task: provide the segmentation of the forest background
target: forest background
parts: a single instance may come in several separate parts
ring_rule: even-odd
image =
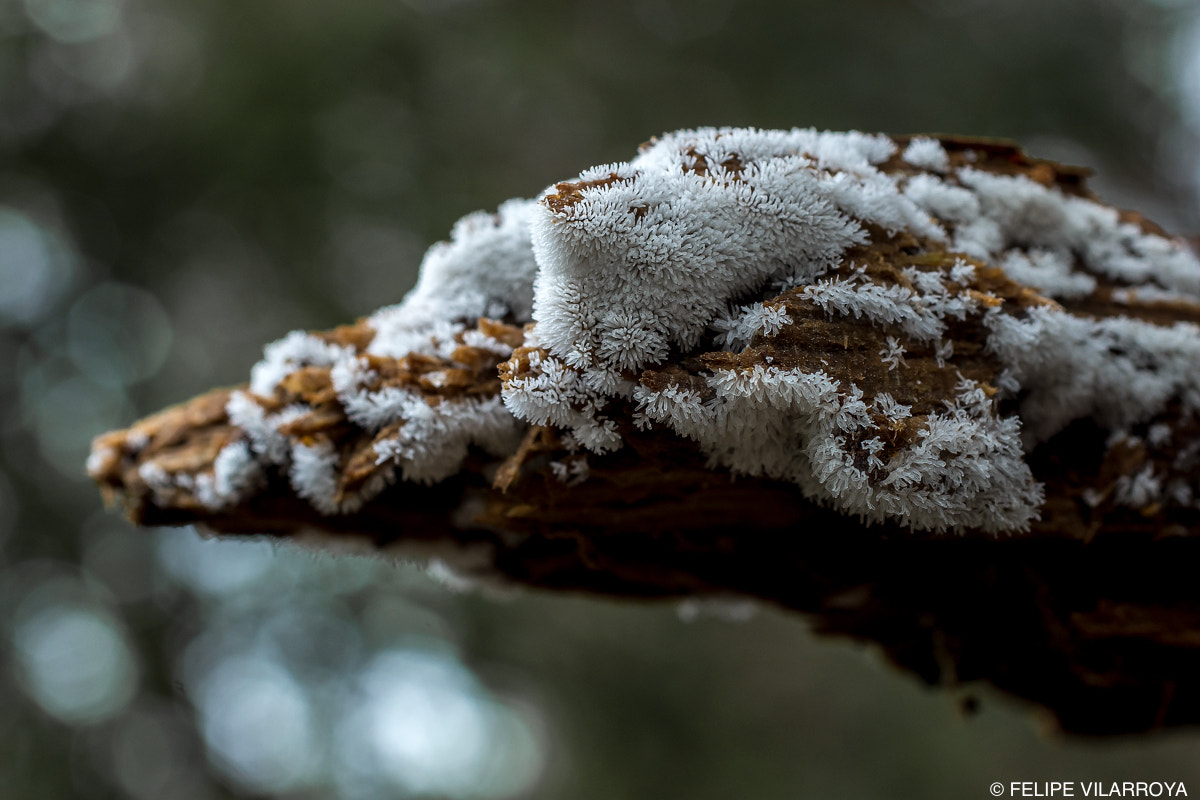
[[[1175,780],[1200,793],[1200,731],[1103,742],[1045,737],[1026,706],[983,692],[980,714],[964,716],[964,694],[928,691],[856,644],[813,638],[801,618],[742,605],[632,604],[525,593],[502,597],[457,591],[418,568],[242,542],[207,542],[188,529],[137,531],[104,509],[82,470],[90,437],[213,386],[242,382],[263,345],[294,328],[330,328],[400,299],[414,281],[423,251],[465,213],[537,192],[594,164],[628,159],[650,135],[685,126],[737,125],[951,133],[1015,138],[1035,155],[1095,167],[1098,193],[1179,232],[1200,233],[1200,5],[1182,0],[859,0],[837,3],[652,0],[600,3],[481,0],[0,0],[0,795],[24,798],[586,798],[983,797],[994,780]]]

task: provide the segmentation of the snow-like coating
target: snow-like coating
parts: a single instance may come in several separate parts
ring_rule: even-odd
[[[256,490],[266,466],[286,473],[297,494],[325,513],[351,512],[394,479],[434,482],[455,473],[472,445],[501,456],[512,451],[528,424],[554,426],[571,446],[601,454],[621,447],[620,414],[644,428],[662,428],[698,442],[713,467],[796,482],[808,497],[866,521],[888,521],[923,530],[1023,531],[1037,515],[1043,494],[1024,460],[1029,449],[1084,416],[1112,430],[1147,423],[1170,403],[1200,410],[1200,331],[1193,325],[1158,326],[1132,318],[1079,316],[1054,303],[1091,297],[1103,283],[1114,302],[1200,299],[1200,262],[1183,244],[1146,231],[1105,205],[1019,175],[997,174],[927,137],[914,137],[902,149],[888,136],[803,130],[702,129],[668,134],[648,145],[630,162],[603,165],[547,189],[537,201],[510,200],[495,214],[471,214],[426,255],[417,287],[401,302],[367,319],[374,336],[364,350],[297,331],[267,348],[246,392],[233,393],[226,411],[245,437],[223,450],[214,474],[192,478],[202,502],[218,508]],[[782,292],[831,320],[849,320],[881,335],[877,364],[901,385],[914,352],[933,353],[939,368],[953,369],[955,327],[971,322],[987,334],[986,351],[1002,368],[992,388],[962,377],[940,407],[919,414],[886,391],[869,396],[834,365],[800,369],[770,362],[699,372],[693,384],[643,385],[642,371],[709,344],[734,354],[787,332],[797,321],[781,301],[765,299]],[[507,359],[513,347],[473,328],[481,316],[534,325],[501,396],[428,399],[415,391],[380,383],[369,357],[401,358],[411,353],[452,363],[460,345]],[[349,421],[373,436],[380,471],[353,493],[338,493],[339,454],[330,441],[291,436],[285,428],[312,409],[267,403],[283,379],[302,367],[327,367],[338,402]],[[855,248],[899,234],[955,257],[940,266],[906,266],[886,281],[846,261]],[[1020,312],[976,288],[981,269],[996,267],[1044,296]],[[1133,507],[1150,497],[1193,498],[1197,492],[1142,471],[1120,484],[1117,501]],[[587,461],[579,454],[550,466],[555,478],[570,484],[587,479]],[[1019,415],[1002,415],[1000,402],[1019,398]],[[173,477],[147,473],[147,485],[170,485]],[[915,425],[908,439],[888,434]],[[425,376],[436,387],[443,372]]]
[[[882,326],[894,326],[911,338],[920,341],[938,340],[944,335],[946,318],[964,319],[968,313],[976,310],[976,303],[970,296],[948,292],[940,274],[907,268],[904,273],[914,288],[897,285],[883,287],[863,279],[859,272],[846,279],[836,278],[824,279],[805,289],[803,295],[828,313],[863,318]]]
[[[214,460],[212,471],[194,474],[186,472],[171,473],[156,462],[146,462],[139,469],[139,476],[152,490],[163,492],[177,489],[192,493],[199,502],[213,511],[225,509],[254,494],[266,484],[267,477],[262,465],[254,456],[246,440],[238,440],[224,446]]]
[[[522,322],[531,320],[533,296],[532,286],[537,268],[530,244],[529,224],[537,211],[534,201],[514,199],[502,204],[495,214],[475,212],[459,220],[453,227],[450,240],[433,245],[423,259],[417,284],[401,304],[383,309],[374,315],[372,323],[378,334],[370,352],[382,355],[403,355],[409,351],[389,339],[388,333],[432,327],[442,323],[471,322],[482,316],[500,320],[509,315]]]
[[[226,409],[230,422],[244,430],[246,439],[239,443],[252,457],[241,466],[247,477],[268,466],[283,470],[296,493],[325,514],[352,513],[398,478],[431,484],[457,472],[471,445],[501,456],[514,448],[525,426],[505,409],[500,397],[447,399],[433,405],[414,392],[395,386],[378,387],[365,356],[399,358],[414,353],[451,361],[460,344],[490,352],[500,359],[510,356],[513,348],[473,328],[478,318],[486,317],[523,323],[531,321],[535,267],[528,228],[536,206],[532,200],[510,200],[492,214],[477,211],[455,224],[449,241],[433,245],[425,256],[417,285],[402,303],[380,309],[366,321],[374,336],[362,354],[349,346],[328,343],[315,335],[297,330],[265,348],[263,360],[252,368],[249,392],[233,392]],[[349,420],[370,434],[395,425],[398,430],[374,443],[377,462],[385,467],[351,493],[339,490],[340,455],[328,439],[310,441],[286,434],[284,429],[313,410],[301,402],[270,413],[259,399],[272,397],[282,379],[304,367],[327,367],[339,403]],[[197,494],[201,502],[213,509],[223,507],[252,483],[219,468],[214,476],[201,475],[214,489]],[[216,465],[233,466],[231,458]]]
[[[985,321],[992,332],[987,345],[1008,367],[1012,380],[1028,393],[1020,406],[1027,443],[1031,446],[1052,436],[1076,418],[1091,417],[1110,430],[1146,421],[1176,398],[1186,410],[1200,410],[1200,328],[1184,322],[1166,328],[1127,318],[1086,319],[1051,308],[1037,308],[1020,320],[998,313],[989,313]]]
[[[1173,399],[1200,408],[1200,331],[1190,324],[1164,328],[1132,319],[1087,320],[1050,304],[1018,319],[1005,309],[982,308],[975,295],[956,290],[974,280],[974,261],[1008,269],[1013,277],[1053,298],[1077,298],[1094,292],[1100,278],[1192,300],[1200,296],[1200,262],[1183,244],[1144,231],[1108,207],[1019,176],[994,174],[965,164],[956,169],[939,141],[917,137],[904,150],[902,160],[929,173],[884,172],[877,168],[897,151],[890,139],[852,134],[704,129],[668,134],[627,164],[604,165],[547,191],[532,229],[540,271],[535,282],[536,341],[546,352],[533,371],[507,383],[504,397],[520,418],[573,430],[581,445],[599,453],[621,446],[610,401],[632,398],[643,426],[661,425],[699,442],[716,467],[795,481],[812,497],[867,520],[891,519],[918,529],[977,528],[994,531],[1023,530],[1037,514],[1043,495],[1024,461],[1025,451],[1082,416],[1112,427],[1147,420]],[[708,374],[708,396],[675,386],[657,392],[633,383],[631,373],[693,347],[707,328],[718,345],[739,352],[757,336],[772,337],[785,311],[758,303],[732,305],[771,284],[797,288],[831,318],[855,318],[890,333],[879,360],[902,375],[906,345],[934,343],[939,367],[953,357],[954,341],[945,338],[948,321],[979,316],[990,332],[987,347],[1004,364],[995,398],[964,382],[944,411],[930,414],[917,441],[894,451],[887,462],[866,405],[892,406],[822,372],[798,372],[769,364]],[[904,283],[883,284],[854,273],[822,277],[864,238],[867,225],[893,232],[904,231],[964,255],[950,270],[906,270]],[[998,401],[1024,391],[1020,417],[999,417]]]
[[[531,231],[539,270],[535,283],[534,313],[540,342],[568,365],[600,374],[591,381],[604,386],[613,374],[662,361],[673,348],[690,349],[731,300],[758,289],[773,278],[807,282],[834,265],[849,246],[869,240],[861,221],[892,230],[913,229],[934,237],[942,233],[926,212],[895,190],[890,180],[872,165],[890,157],[896,148],[888,137],[801,131],[706,130],[671,134],[659,140],[628,164],[610,164],[585,171],[575,183],[558,185],[544,197]]]
[[[964,380],[954,401],[942,412],[932,415],[919,442],[885,463],[875,455],[882,447],[862,392],[852,385],[849,390],[823,372],[810,373],[760,367],[745,372],[719,371],[709,380],[716,393],[716,402],[701,402],[698,396],[679,391],[650,392],[640,388],[635,394],[645,416],[699,442],[721,464],[743,474],[782,478],[798,483],[807,493],[869,521],[897,518],[921,529],[968,527],[996,532],[1025,527],[1041,500],[1041,491],[1023,461],[1017,419],[999,418],[981,389]],[[856,464],[855,447],[867,453],[866,469]],[[877,406],[885,409],[895,405],[890,398]]]
[[[948,172],[950,168],[950,162],[948,154],[942,144],[935,139],[917,136],[912,139],[902,155],[904,161],[914,166],[940,173]]]

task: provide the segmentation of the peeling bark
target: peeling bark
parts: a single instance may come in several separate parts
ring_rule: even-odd
[[[1200,723],[1200,512],[1193,504],[1131,503],[1130,481],[1148,468],[1162,479],[1200,486],[1200,421],[1173,403],[1160,414],[1115,436],[1088,420],[1078,420],[1025,455],[1034,477],[1045,489],[1045,501],[1029,532],[995,537],[972,529],[934,535],[889,523],[866,525],[807,499],[796,484],[712,470],[698,446],[664,429],[637,428],[632,407],[610,411],[627,446],[614,453],[582,455],[553,427],[530,427],[520,445],[501,457],[472,450],[459,474],[432,485],[398,482],[351,513],[323,514],[297,495],[279,470],[265,475],[262,490],[218,510],[199,491],[222,449],[244,436],[225,411],[232,390],[216,390],[96,440],[88,471],[136,525],[200,525],[228,535],[257,534],[369,545],[401,556],[437,553],[466,576],[544,589],[636,598],[674,598],[698,595],[745,596],[801,612],[821,631],[878,644],[893,662],[931,684],[950,687],[984,681],[1044,708],[1063,730],[1084,734],[1130,733]],[[891,423],[884,448],[896,448],[918,436],[924,417],[940,408],[963,377],[994,393],[1000,365],[983,347],[984,335],[973,319],[951,323],[952,354],[909,343],[900,369],[880,360],[888,337],[864,319],[828,316],[796,289],[763,301],[764,306],[784,309],[793,322],[773,336],[758,335],[742,353],[700,347],[628,377],[655,391],[671,386],[702,388],[708,371],[768,364],[823,369],[872,396],[883,391],[912,408],[912,417]],[[463,343],[449,359],[370,357],[380,385],[405,386],[433,405],[464,397],[491,397],[531,367],[519,326],[480,318],[477,330],[518,349],[511,360]],[[339,491],[353,492],[378,473],[373,443],[389,431],[366,431],[352,424],[331,389],[329,369],[307,367],[289,375],[262,405],[269,412],[302,402],[306,410],[286,425],[288,436],[331,445],[337,455]],[[972,284],[948,287],[1017,316],[1038,305],[1052,305],[1084,318],[1127,316],[1159,325],[1200,321],[1200,305],[1187,300],[1116,299],[1117,286],[1102,283],[1088,296],[1055,303],[989,265],[978,264]],[[872,242],[847,254],[843,267],[882,285],[905,281],[901,267],[936,268],[960,257],[907,234],[872,231]],[[1084,196],[1082,172],[1029,158],[1007,144],[946,138],[949,158],[1020,176]],[[328,343],[363,351],[373,335],[363,323],[317,335]],[[572,184],[559,184],[560,196],[571,199]],[[884,169],[912,169],[897,158]],[[1153,224],[1127,214],[1146,231]]]

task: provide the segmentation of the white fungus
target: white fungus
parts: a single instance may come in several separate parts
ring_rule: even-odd
[[[773,283],[795,288],[829,315],[862,320],[891,334],[879,359],[893,369],[901,367],[906,341],[933,344],[939,365],[953,357],[947,322],[981,315],[989,331],[987,347],[1004,365],[998,385],[1005,397],[1025,391],[1020,417],[1000,418],[994,399],[965,384],[946,410],[929,416],[919,439],[883,463],[861,391],[822,372],[800,372],[770,365],[714,372],[705,378],[712,396],[705,398],[691,388],[634,389],[639,428],[659,424],[700,443],[716,467],[795,481],[812,497],[867,520],[892,519],[919,529],[974,528],[997,531],[1023,530],[1036,515],[1043,495],[1024,461],[1025,450],[1083,416],[1109,426],[1144,421],[1173,397],[1200,408],[1200,337],[1190,324],[1164,328],[1131,319],[1088,320],[1054,307],[1034,308],[1022,319],[998,309],[982,309],[971,294],[955,290],[972,282],[976,267],[962,259],[949,271],[906,269],[907,285],[875,283],[860,271],[821,277],[864,238],[864,225],[907,231],[1009,271],[1020,281],[1063,300],[1091,294],[1100,278],[1152,286],[1193,299],[1200,295],[1200,264],[1187,248],[1126,223],[1109,207],[1016,176],[996,175],[971,166],[953,170],[944,147],[934,140],[912,140],[902,159],[941,175],[888,175],[874,167],[896,152],[889,139],[861,135],[707,129],[669,134],[627,164],[605,165],[547,192],[532,229],[539,266],[534,305],[539,341],[549,352],[534,377],[511,382],[505,388],[507,406],[523,419],[575,430],[584,446],[602,452],[620,445],[605,401],[626,395],[619,387],[626,374],[693,347],[704,329],[716,331],[716,344],[736,353],[765,331],[762,303],[730,307],[730,303]],[[890,418],[900,410],[891,396],[870,400]],[[851,448],[868,451],[864,471]]]
[[[867,134],[708,128],[667,134],[627,163],[605,164],[546,190],[537,201],[510,200],[493,215],[475,213],[456,224],[450,241],[430,248],[416,288],[400,304],[379,310],[367,321],[375,336],[363,354],[298,331],[271,345],[252,373],[250,391],[233,393],[227,414],[246,436],[226,452],[202,491],[214,507],[254,490],[266,465],[285,471],[297,493],[326,514],[352,510],[394,478],[431,483],[456,472],[471,445],[499,455],[513,451],[526,424],[554,426],[571,446],[600,454],[622,447],[618,415],[630,413],[638,428],[663,428],[700,443],[712,467],[795,482],[808,497],[869,522],[888,521],[918,529],[1024,530],[1038,514],[1043,492],[1023,458],[1028,450],[1082,417],[1111,429],[1146,423],[1171,402],[1200,410],[1200,331],[1193,325],[1158,326],[1131,318],[1077,316],[1051,302],[1023,310],[982,305],[974,286],[980,265],[1000,268],[1017,281],[1065,303],[1109,285],[1115,301],[1200,299],[1200,262],[1183,244],[1145,231],[1106,206],[1017,175],[1001,175],[964,163],[934,138],[913,137],[899,157],[922,172],[880,170],[898,151],[889,137]],[[913,409],[883,391],[869,397],[832,367],[802,370],[774,363],[701,372],[692,384],[650,389],[638,382],[639,372],[710,341],[735,354],[795,324],[784,304],[762,301],[770,287],[792,290],[831,319],[853,319],[885,336],[879,363],[903,374],[905,353],[932,352],[941,368],[954,359],[953,327],[966,319],[981,322],[987,353],[1001,364],[995,392],[963,378],[943,406],[913,421]],[[426,401],[419,393],[379,383],[364,355],[399,358],[411,353],[449,360],[461,343],[507,359],[513,348],[473,328],[480,316],[536,325],[526,335],[528,369],[507,380],[501,397]],[[371,433],[397,429],[374,445],[381,472],[353,497],[337,495],[338,453],[329,442],[296,441],[279,429],[310,409],[299,406],[268,412],[263,402],[287,374],[303,366],[329,367],[338,401],[353,424]],[[879,233],[907,235],[963,257],[946,269],[906,267],[896,282],[878,282],[844,257]],[[1192,494],[1145,471],[1123,478],[1115,500],[1126,505]],[[572,484],[587,478],[587,460],[575,455],[549,465],[557,479]],[[920,425],[914,439],[886,446],[879,419],[890,425]],[[1001,416],[1003,399],[1019,399],[1019,415]],[[427,376],[434,387],[448,380],[444,371]],[[1170,431],[1154,430],[1155,441],[1169,441]],[[171,478],[146,474],[149,486]]]
[[[950,170],[950,162],[948,154],[940,142],[932,138],[919,136],[912,139],[902,155],[903,160],[914,166],[940,173],[944,173]]]
[[[284,470],[295,492],[324,514],[353,512],[397,478],[428,483],[440,480],[457,471],[472,444],[498,456],[513,450],[525,426],[505,409],[500,398],[445,399],[433,406],[415,392],[396,386],[374,387],[377,379],[363,355],[399,358],[414,353],[450,360],[460,343],[507,359],[513,348],[478,330],[468,329],[481,317],[530,322],[534,265],[528,226],[534,207],[533,201],[513,200],[502,205],[496,214],[474,213],[456,223],[450,241],[434,245],[425,256],[418,284],[401,304],[382,308],[366,321],[374,336],[363,354],[348,346],[330,344],[311,334],[297,331],[266,347],[263,360],[253,368],[249,392],[233,392],[226,409],[230,422],[245,431],[250,461],[241,465],[241,472],[220,469],[201,499],[211,507],[225,505],[235,492],[221,488],[250,486],[254,472],[269,466]],[[351,422],[371,434],[398,423],[397,433],[374,444],[379,470],[355,492],[339,490],[340,455],[329,440],[298,441],[281,430],[313,410],[301,403],[268,413],[262,401],[273,396],[281,379],[302,367],[327,367],[340,406]],[[433,372],[427,380],[436,387],[440,375]]]

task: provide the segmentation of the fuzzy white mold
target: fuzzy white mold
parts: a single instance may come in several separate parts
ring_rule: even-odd
[[[397,478],[429,483],[457,472],[471,444],[498,455],[514,449],[525,425],[506,411],[500,399],[446,399],[433,406],[414,392],[395,387],[371,388],[374,378],[364,358],[351,347],[331,344],[298,330],[265,348],[264,359],[252,369],[250,392],[233,392],[226,409],[231,422],[245,431],[252,457],[219,473],[213,487],[247,485],[252,475],[269,465],[285,472],[296,494],[325,514],[353,512]],[[413,353],[450,359],[460,342],[506,358],[513,348],[481,332],[466,329],[482,316],[522,323],[530,321],[535,267],[528,226],[535,207],[532,201],[514,200],[504,203],[495,214],[476,212],[457,222],[448,241],[432,246],[423,260],[418,284],[401,303],[381,309],[367,320],[374,333],[366,354],[397,358]],[[396,432],[374,444],[379,471],[355,493],[338,491],[339,455],[329,440],[299,441],[284,432],[285,427],[311,410],[300,403],[269,414],[255,396],[270,399],[280,381],[299,367],[328,367],[338,400],[350,420],[371,434],[398,423]]]
[[[568,365],[611,375],[661,361],[673,348],[690,349],[729,302],[779,278],[807,282],[835,264],[847,248],[868,240],[860,221],[895,230],[913,228],[936,237],[941,229],[873,165],[887,159],[896,148],[889,138],[859,134],[706,129],[665,135],[629,163],[605,165],[584,172],[574,184],[561,184],[545,193],[531,230],[538,266],[534,305],[540,341]]]
[[[622,446],[613,410],[631,401],[639,427],[661,426],[700,442],[713,467],[793,481],[811,498],[868,521],[891,521],[921,529],[1022,530],[1037,514],[1043,495],[1024,460],[1026,450],[1084,416],[1112,429],[1147,422],[1172,401],[1200,410],[1200,331],[1192,325],[1158,326],[1127,318],[1090,319],[1048,304],[1019,315],[980,305],[974,262],[999,267],[1015,279],[1065,303],[1091,295],[1104,282],[1116,302],[1200,300],[1200,262],[1183,244],[1145,231],[1106,206],[1027,179],[968,165],[933,138],[913,137],[899,156],[910,168],[885,172],[879,167],[898,153],[889,137],[863,134],[709,128],[665,134],[628,162],[600,166],[546,190],[538,201],[516,200],[458,222],[448,242],[430,248],[416,288],[399,304],[379,310],[368,321],[375,335],[365,354],[400,358],[413,352],[450,360],[460,342],[506,358],[512,348],[471,328],[482,315],[535,325],[525,344],[547,350],[529,357],[530,371],[508,382],[500,399],[445,400],[432,405],[411,391],[378,386],[363,353],[297,331],[270,347],[252,373],[251,391],[231,396],[228,416],[247,436],[206,480],[205,496],[220,504],[251,490],[267,464],[286,471],[297,493],[326,513],[349,511],[394,478],[434,482],[457,471],[469,445],[500,453],[512,450],[524,424],[554,425],[572,445],[601,454]],[[829,374],[768,364],[701,374],[702,384],[651,391],[637,383],[638,372],[709,340],[735,353],[794,324],[784,306],[760,302],[771,287],[794,290],[830,317],[857,319],[886,336],[878,359],[900,378],[914,348],[933,349],[940,367],[954,358],[951,322],[972,318],[983,321],[987,351],[1002,363],[995,397],[965,379],[944,407],[924,415],[916,441],[890,449],[877,425],[878,416],[897,424],[914,413],[886,392],[868,398],[857,385]],[[268,413],[254,396],[270,397],[283,376],[303,366],[329,366],[336,395],[352,422],[371,433],[397,429],[375,446],[382,469],[370,485],[348,499],[336,494],[337,454],[328,443],[295,441],[281,430],[308,409],[294,406]],[[901,282],[881,283],[842,266],[846,253],[879,233],[905,233],[965,257],[945,269],[906,269]],[[1149,474],[1131,475],[1118,489],[1120,503],[1194,494]],[[569,482],[586,478],[586,460],[553,465],[556,476]],[[1000,399],[1020,397],[1020,417],[999,414]],[[147,484],[168,487],[172,477],[147,473]]]
[[[888,519],[922,529],[1022,530],[1036,515],[1043,496],[1024,461],[1024,451],[1082,416],[1111,427],[1145,421],[1174,399],[1192,411],[1200,406],[1200,331],[1185,323],[1166,328],[1133,319],[1088,319],[1048,305],[1017,318],[1001,309],[983,309],[972,294],[955,289],[971,284],[976,268],[964,259],[948,270],[906,270],[906,285],[876,283],[857,273],[821,278],[849,249],[864,241],[866,225],[908,233],[1009,271],[1014,278],[1063,301],[1088,296],[1104,280],[1135,287],[1139,297],[1200,298],[1200,262],[1183,244],[1144,231],[1107,206],[1019,177],[954,166],[940,142],[913,139],[901,157],[927,174],[884,173],[875,167],[896,152],[890,140],[858,134],[703,129],[664,136],[631,162],[600,166],[546,192],[532,230],[540,270],[534,285],[538,341],[550,352],[530,376],[506,386],[505,403],[521,418],[574,431],[582,445],[599,452],[620,447],[608,401],[628,395],[628,375],[695,346],[708,329],[719,346],[736,351],[777,329],[762,303],[730,305],[770,285],[795,288],[830,316],[857,318],[891,334],[878,357],[892,369],[902,369],[906,343],[932,343],[940,366],[954,356],[946,322],[981,315],[989,332],[987,348],[1001,360],[1000,397],[1023,394],[1020,417],[1000,418],[994,399],[964,383],[945,411],[929,415],[919,440],[885,460],[865,403],[895,415],[910,411],[886,394],[873,399],[821,372],[802,373],[764,365],[707,375],[709,400],[690,388],[634,389],[639,427],[663,425],[700,443],[715,466],[795,481],[811,497],[868,520]],[[1132,498],[1149,482],[1130,476]]]

